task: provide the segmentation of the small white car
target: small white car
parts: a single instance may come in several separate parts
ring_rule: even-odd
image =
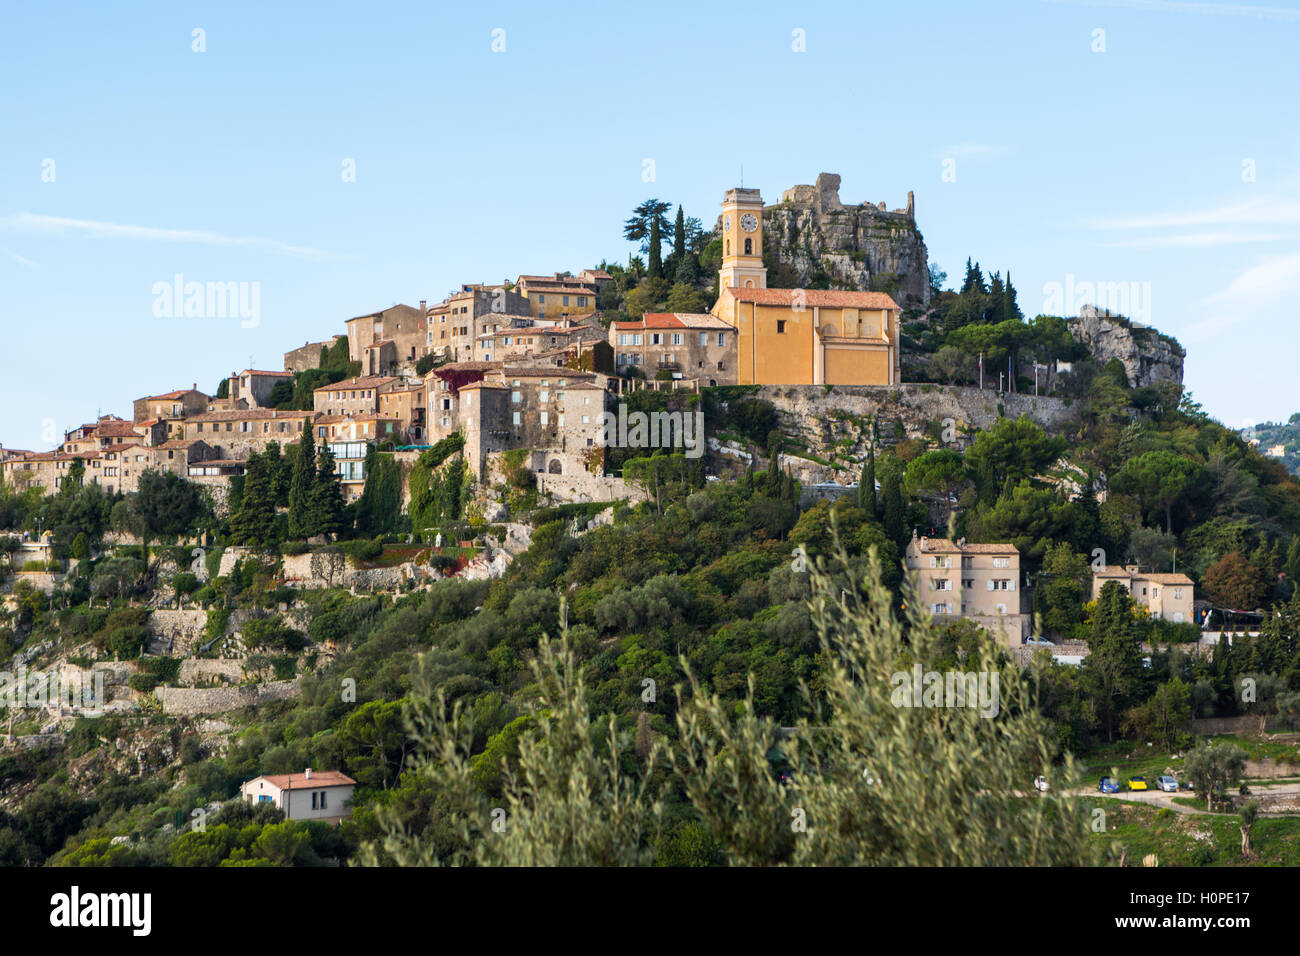
[[[1031,637],[1033,636],[1025,638],[1024,643],[1033,646],[1041,646],[1050,647],[1055,646],[1054,642],[1040,637]]]
[[[1179,789],[1178,781],[1174,777],[1166,775],[1162,775],[1157,778],[1156,782],[1158,789],[1164,792],[1177,792]]]
[[[1035,789],[1041,792],[1047,792],[1049,788],[1045,777],[1040,775],[1035,778],[1034,783]]]

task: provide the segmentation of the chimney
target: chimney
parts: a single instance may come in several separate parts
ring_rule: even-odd
[[[419,310],[422,316],[427,312],[426,304],[426,300],[419,300]]]
[[[308,780],[312,779],[312,770],[309,766],[305,771],[305,778]]]

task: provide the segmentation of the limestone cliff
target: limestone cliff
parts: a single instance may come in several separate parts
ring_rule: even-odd
[[[1069,329],[1074,338],[1088,348],[1098,366],[1105,366],[1113,357],[1123,364],[1130,383],[1134,387],[1149,386],[1164,382],[1182,382],[1185,351],[1177,341],[1151,327],[1134,322],[1111,312],[1091,306],[1082,306],[1077,317],[1067,319]]]
[[[768,275],[771,287],[823,288],[889,292],[903,308],[923,308],[929,304],[930,292],[926,245],[915,223],[913,195],[909,192],[906,208],[887,211],[885,203],[845,206],[839,198],[840,175],[822,172],[814,185],[800,185],[784,191],[780,204],[764,207],[765,258],[787,276]]]

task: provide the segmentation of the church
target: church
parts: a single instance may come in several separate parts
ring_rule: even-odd
[[[758,189],[735,188],[727,191],[722,204],[723,252],[719,286],[720,295],[711,313],[736,330],[738,384],[891,385],[900,384],[899,331],[901,309],[888,293],[768,288],[763,260],[763,203]]]

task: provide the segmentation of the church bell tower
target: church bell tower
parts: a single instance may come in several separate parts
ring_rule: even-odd
[[[762,259],[762,241],[763,205],[759,189],[732,188],[726,192],[722,205],[723,228],[722,232],[723,254],[720,272],[720,289],[730,286],[740,288],[766,288],[766,271]]]

